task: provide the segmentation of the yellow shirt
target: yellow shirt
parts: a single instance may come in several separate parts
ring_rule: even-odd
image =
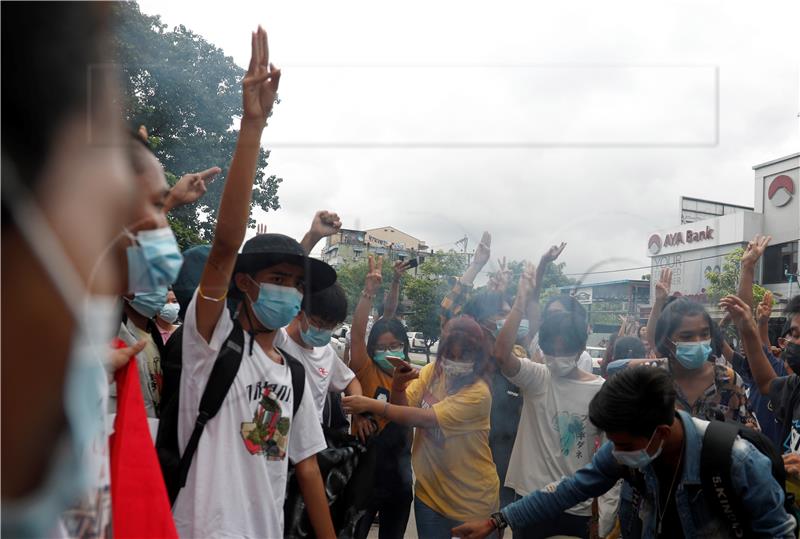
[[[370,359],[361,369],[355,372],[357,378],[362,387],[362,395],[386,402],[389,400],[392,382],[392,376],[381,369],[375,362]],[[380,430],[381,432],[388,422],[385,418],[378,416],[374,418],[377,422]]]
[[[461,521],[485,518],[499,508],[499,482],[488,441],[492,398],[489,386],[482,380],[461,389],[454,395],[447,395],[443,375],[433,380],[434,364],[428,364],[421,370],[420,377],[409,385],[406,391],[409,406],[434,409],[438,424],[437,428],[416,428],[412,451],[412,463],[416,479],[415,495],[430,508],[448,518]]]

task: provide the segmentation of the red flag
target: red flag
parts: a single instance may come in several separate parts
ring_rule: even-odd
[[[134,356],[126,366],[118,370],[115,375],[118,399],[114,431],[110,439],[111,487],[113,534],[118,539],[178,539],[159,462],[149,428],[141,390],[136,360]],[[117,339],[114,345],[118,348],[127,347],[125,343]]]

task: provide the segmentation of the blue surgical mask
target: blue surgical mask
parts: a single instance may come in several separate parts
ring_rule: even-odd
[[[302,340],[307,344],[314,347],[320,347],[328,345],[331,342],[332,330],[319,328],[309,323],[308,330],[300,330]]]
[[[680,342],[674,343],[676,348],[675,357],[680,364],[686,369],[693,370],[701,368],[705,363],[712,352],[711,341],[708,340],[699,342]]]
[[[256,283],[259,287],[259,294],[255,302],[250,300],[253,311],[259,322],[267,328],[273,330],[286,326],[295,318],[300,311],[304,295],[295,288],[277,285],[270,283]]]
[[[646,451],[655,436],[655,430],[647,444],[643,449],[632,451],[624,451],[612,450],[612,454],[619,463],[623,465],[641,470],[650,464],[660,455],[663,448],[664,441],[662,441],[655,453],[652,456]]]
[[[159,312],[158,317],[168,323],[173,324],[177,319],[179,314],[180,306],[178,303],[166,303]]]
[[[128,232],[129,237],[136,244],[127,247],[127,254],[129,281],[128,287],[130,293],[151,292],[160,287],[168,286],[174,283],[183,263],[183,258],[173,232],[168,226],[159,229],[139,231],[135,236]]]
[[[118,322],[119,301],[117,297],[90,294],[40,209],[34,204],[19,183],[11,163],[3,154],[3,196],[9,200],[8,208],[20,232],[47,273],[72,315],[75,323],[71,340],[63,388],[63,410],[66,423],[64,430],[52,442],[53,447],[52,456],[46,467],[41,484],[34,492],[22,499],[2,500],[2,536],[31,538],[46,537],[53,533],[59,515],[86,492],[90,482],[87,453],[92,443],[102,435],[107,409],[108,382],[104,364],[109,358],[111,340]]]
[[[158,314],[166,304],[168,290],[166,287],[162,287],[153,292],[136,294],[133,299],[129,301],[130,306],[137,312],[149,319],[153,318]]]

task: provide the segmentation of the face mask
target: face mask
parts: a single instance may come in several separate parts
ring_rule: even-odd
[[[164,287],[173,284],[177,277],[183,263],[183,258],[172,230],[168,226],[159,229],[139,231],[135,236],[129,232],[128,235],[135,244],[127,248],[128,271],[129,277],[129,293],[151,292],[160,287]]]
[[[447,378],[453,378],[463,376],[474,372],[474,364],[470,362],[457,361],[450,359],[442,358],[442,369]]]
[[[782,359],[784,359],[795,374],[800,374],[800,344],[792,342],[787,342],[784,350],[781,355]]]
[[[72,313],[75,324],[71,341],[64,384],[64,412],[66,424],[63,434],[53,442],[54,451],[41,485],[36,492],[21,500],[4,500],[2,506],[2,535],[17,537],[44,537],[52,533],[59,515],[85,492],[89,484],[86,454],[90,446],[102,431],[105,419],[108,385],[104,364],[107,360],[119,310],[118,297],[88,294],[78,273],[40,210],[31,201],[31,195],[24,195],[11,165],[4,154],[3,194],[10,202],[7,206],[20,232],[40,262]]]
[[[632,451],[624,451],[612,450],[612,454],[617,461],[621,464],[632,468],[643,469],[654,461],[660,454],[663,448],[664,441],[662,440],[657,450],[652,456],[648,454],[646,450],[652,441],[656,432],[654,432],[644,449]]]
[[[136,294],[133,299],[129,301],[130,306],[137,312],[149,319],[154,318],[166,305],[168,289],[163,287],[153,292]]]
[[[302,340],[310,346],[319,347],[325,346],[331,342],[332,330],[328,329],[322,329],[309,324],[308,330],[301,330],[300,332]]]
[[[158,317],[168,323],[173,324],[177,319],[179,314],[180,306],[178,303],[165,303],[159,312]]]
[[[711,340],[697,342],[680,342],[674,343],[676,348],[675,357],[684,368],[692,370],[697,369],[702,367],[710,355],[712,350],[711,345]]]
[[[388,351],[384,351],[382,352],[375,352],[372,359],[381,369],[390,374],[392,374],[394,370],[394,366],[386,358],[387,356],[398,357],[405,359],[403,353],[392,352]]]
[[[517,330],[517,339],[522,338],[526,336],[529,332],[529,322],[526,318],[520,321],[519,326]],[[505,323],[505,320],[498,320],[497,323],[497,329],[495,335],[499,334],[502,328]]]
[[[568,356],[557,356],[545,355],[545,363],[550,369],[553,375],[560,377],[566,376],[576,368],[578,357],[574,355]]]
[[[289,324],[298,314],[302,305],[303,295],[295,288],[266,283],[257,283],[260,289],[259,294],[255,302],[250,302],[256,317],[267,329],[276,330]]]

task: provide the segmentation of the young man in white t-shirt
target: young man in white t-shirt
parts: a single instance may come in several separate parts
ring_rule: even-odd
[[[347,318],[347,297],[340,285],[336,284],[309,297],[303,309],[286,329],[281,329],[275,341],[275,345],[299,360],[304,366],[316,409],[320,422],[324,424],[323,413],[328,392],[343,392],[347,395],[362,395],[362,388],[356,376],[339,357],[330,342],[333,329]],[[352,432],[364,441],[374,428],[373,423],[359,415],[352,415]]]
[[[307,380],[296,415],[293,410],[294,396],[289,359],[274,346],[280,330],[299,313],[304,293],[312,293],[332,285],[337,277],[333,269],[319,260],[309,259],[297,240],[278,234],[263,234],[250,239],[236,256],[246,232],[262,132],[277,96],[280,71],[270,64],[266,32],[260,28],[252,34],[252,57],[243,83],[243,111],[236,149],[228,171],[212,245],[199,286],[188,308],[184,322],[178,441],[183,452],[196,422],[199,403],[217,355],[238,322],[245,334],[240,367],[217,415],[207,421],[183,489],[179,493],[172,510],[180,537],[242,537],[283,538],[283,510],[289,460],[293,461],[298,482],[316,538],[333,539],[335,535],[316,456],[326,446]],[[225,304],[229,292],[236,305],[233,317]]]
[[[518,498],[548,487],[571,475],[590,462],[603,435],[588,419],[588,404],[600,389],[604,380],[579,368],[578,361],[588,338],[586,312],[579,306],[571,311],[546,312],[539,330],[539,341],[544,354],[544,364],[515,356],[511,350],[525,306],[534,287],[535,269],[529,264],[520,280],[517,297],[514,306],[498,336],[494,353],[503,374],[512,383],[520,388],[523,404],[517,435],[512,452],[505,484],[516,492]],[[540,524],[533,529],[514,530],[527,538],[548,537],[555,534],[588,538],[591,503],[587,502],[569,509],[552,522],[544,526]]]

